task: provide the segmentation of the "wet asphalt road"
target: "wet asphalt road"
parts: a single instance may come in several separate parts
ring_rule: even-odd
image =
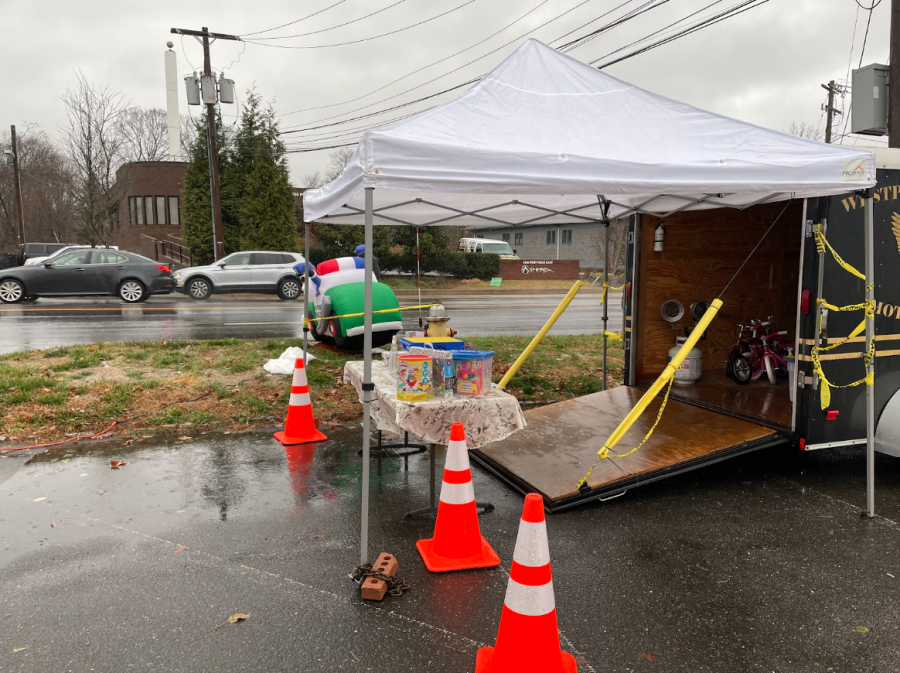
[[[84,343],[176,339],[264,338],[302,336],[300,302],[283,302],[264,296],[238,299],[216,296],[205,302],[198,302],[179,295],[153,297],[141,305],[126,304],[117,298],[77,299],[41,299],[35,304],[0,305],[0,353]],[[536,334],[562,299],[562,295],[491,295],[487,296],[468,296],[443,300],[451,317],[449,324],[465,336]],[[593,293],[576,298],[554,327],[550,334],[595,334],[601,330],[599,294]],[[621,293],[611,293],[609,330],[622,330]],[[404,312],[406,329],[416,329],[418,325],[417,312]],[[415,297],[401,297],[401,305],[416,305]]]
[[[477,648],[494,642],[523,498],[474,466],[475,494],[498,508],[481,518],[482,531],[504,561],[500,568],[447,574],[428,574],[416,553],[415,540],[432,535],[431,519],[402,520],[403,512],[427,500],[427,459],[414,456],[406,473],[400,460],[385,460],[372,482],[372,555],[383,550],[396,554],[412,591],[382,604],[363,604],[352,592],[345,575],[358,563],[359,431],[341,430],[320,447],[285,451],[266,434],[232,436],[153,447],[65,450],[35,455],[9,454],[0,460],[0,671],[275,671],[472,672]],[[878,456],[878,519],[866,523],[857,516],[864,499],[864,459],[856,449],[801,455],[781,449],[746,456],[635,490],[623,497],[554,515],[548,521],[562,648],[577,655],[580,673],[641,671],[662,672],[894,673],[900,653],[898,586],[900,579],[900,460]],[[247,622],[214,628],[234,613],[250,613]],[[129,461],[127,468],[110,471],[109,459]]]

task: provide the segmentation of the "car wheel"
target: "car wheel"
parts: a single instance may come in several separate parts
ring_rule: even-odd
[[[14,279],[7,279],[0,282],[0,300],[4,303],[17,303],[21,301],[25,298],[25,289],[21,282]]]
[[[209,298],[212,293],[212,288],[210,283],[204,278],[191,279],[187,285],[187,293],[192,299],[199,300],[205,300]]]
[[[301,293],[301,285],[299,280],[294,278],[285,278],[278,283],[277,294],[280,299],[286,301],[292,301],[297,299]]]
[[[118,294],[121,299],[128,303],[135,303],[143,301],[147,298],[147,292],[143,285],[138,280],[129,279],[121,283],[118,290]]]

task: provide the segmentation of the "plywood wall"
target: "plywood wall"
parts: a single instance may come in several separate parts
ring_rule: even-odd
[[[637,325],[636,377],[638,381],[655,378],[668,362],[667,352],[683,332],[674,330],[660,317],[660,308],[666,300],[676,299],[684,305],[687,314],[691,303],[698,300],[710,301],[716,297],[786,204],[782,202],[739,211],[723,209],[678,214],[666,220],[664,252],[653,252],[653,240],[658,218],[643,216],[641,264],[638,286],[642,308]],[[802,200],[791,203],[775,227],[722,298],[724,306],[699,345],[704,357],[704,370],[711,375],[724,374],[725,360],[737,334],[737,325],[750,319],[774,316],[777,329],[787,329],[792,338],[795,324],[799,258],[802,230]],[[678,324],[691,325],[688,315]]]

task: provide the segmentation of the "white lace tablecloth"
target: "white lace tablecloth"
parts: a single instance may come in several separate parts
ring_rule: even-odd
[[[425,442],[444,445],[448,444],[452,422],[464,423],[468,448],[474,449],[489,443],[503,439],[526,426],[526,420],[517,399],[511,395],[495,390],[480,396],[455,396],[449,399],[437,399],[421,402],[407,402],[396,399],[397,381],[387,375],[385,363],[375,360],[372,364],[372,380],[375,386],[373,401],[370,406],[371,416],[377,429],[397,434],[407,432]],[[350,361],[345,364],[343,381],[353,385],[362,399],[363,361]]]

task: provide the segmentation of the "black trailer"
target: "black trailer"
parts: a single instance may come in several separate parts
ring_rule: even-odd
[[[625,386],[525,413],[530,426],[508,439],[473,451],[475,460],[522,492],[541,492],[550,512],[597,499],[616,497],[635,487],[757,449],[780,445],[782,451],[806,451],[872,443],[883,453],[900,454],[900,159],[883,150],[878,156],[877,185],[872,193],[875,315],[874,423],[867,424],[867,384],[840,387],[866,378],[866,331],[845,342],[846,337],[863,321],[864,310],[835,311],[816,301],[820,298],[835,308],[864,303],[867,283],[841,267],[828,249],[819,251],[814,234],[818,228],[846,263],[865,273],[865,193],[755,205],[743,210],[717,209],[680,212],[665,218],[662,250],[653,249],[660,218],[645,213],[631,216],[623,308],[625,315]],[[698,345],[702,355],[702,377],[694,384],[673,386],[666,411],[647,443],[633,455],[601,461],[581,492],[576,487],[610,433],[664,369],[676,338],[692,326],[691,305],[715,299],[745,261],[739,275],[721,296],[724,306]],[[726,376],[726,363],[741,324],[769,318],[796,343],[796,364],[790,374],[770,384],[765,376],[744,386]],[[617,447],[625,452],[637,445],[655,420],[661,399],[656,400]],[[683,318],[663,317],[662,306],[673,299],[685,308]],[[823,382],[814,365],[814,348],[830,388],[830,403],[822,405]],[[869,448],[870,480],[874,455]],[[870,489],[870,512],[875,511]],[[763,239],[749,259],[748,254]]]

